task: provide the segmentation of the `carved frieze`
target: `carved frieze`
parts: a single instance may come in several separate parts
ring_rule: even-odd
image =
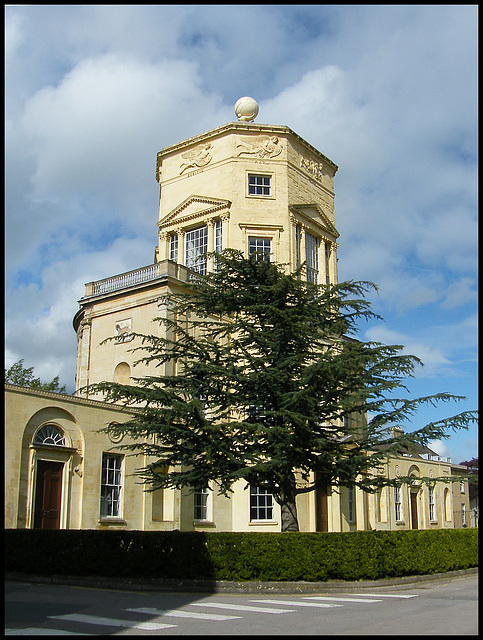
[[[196,147],[188,152],[181,154],[183,161],[180,165],[180,175],[192,168],[193,170],[204,167],[209,164],[213,157],[213,146],[210,142]]]
[[[250,155],[260,159],[271,159],[277,157],[283,149],[277,136],[264,137],[252,138],[239,138],[239,142],[237,144],[237,156]]]
[[[115,330],[116,332],[115,341],[117,344],[124,343],[132,341],[134,337],[132,334],[132,319],[127,319],[125,320],[115,322]]]
[[[300,167],[316,180],[320,182],[324,176],[328,176],[329,174],[323,163],[313,160],[305,156],[301,155],[300,158]]]

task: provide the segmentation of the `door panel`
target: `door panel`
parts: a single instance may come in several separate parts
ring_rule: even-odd
[[[60,517],[62,486],[62,479],[64,463],[58,462],[43,461],[39,460],[37,463],[37,476],[34,515],[34,528],[51,529],[60,529]]]
[[[327,491],[327,487],[317,487],[316,492],[316,530],[323,532],[328,532],[328,510]]]
[[[414,529],[418,529],[418,521],[417,498],[417,493],[411,491],[410,495],[411,517],[411,528]]]

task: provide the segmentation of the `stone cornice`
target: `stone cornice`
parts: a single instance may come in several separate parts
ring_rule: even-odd
[[[27,395],[36,396],[40,398],[48,398],[62,403],[66,402],[71,403],[117,411],[126,413],[135,413],[137,409],[133,408],[128,409],[122,406],[109,403],[103,401],[85,398],[78,396],[59,393],[26,387],[5,383],[5,391]]]

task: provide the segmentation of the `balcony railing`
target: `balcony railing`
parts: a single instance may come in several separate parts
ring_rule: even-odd
[[[167,260],[162,262],[154,264],[97,281],[91,282],[86,284],[85,297],[105,294],[143,284],[160,278],[169,276],[179,280],[186,281],[189,279],[189,270],[184,266]]]

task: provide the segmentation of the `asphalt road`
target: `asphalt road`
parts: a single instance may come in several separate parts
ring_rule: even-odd
[[[343,593],[327,592],[289,594],[285,593],[203,594],[127,591],[10,581],[5,585],[5,635],[227,635],[478,635],[477,600],[477,574],[448,581],[430,581],[401,586],[369,587],[354,587]]]

